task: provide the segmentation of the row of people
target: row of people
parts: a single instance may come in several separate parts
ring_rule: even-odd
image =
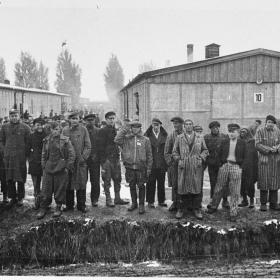
[[[223,196],[223,207],[230,207],[232,217],[236,216],[240,188],[243,200],[240,206],[248,206],[247,196],[250,196],[250,208],[254,205],[254,184],[257,180],[258,162],[264,176],[262,180],[267,177],[264,164],[260,165],[258,154],[263,154],[269,150],[273,141],[272,155],[276,157],[279,153],[276,122],[274,116],[268,116],[264,128],[264,132],[270,131],[274,133],[270,142],[258,135],[263,130],[258,130],[256,147],[249,129],[243,128],[239,136],[240,127],[236,124],[230,124],[228,136],[219,132],[220,123],[212,121],[209,126],[211,133],[204,136],[199,133],[195,132],[192,120],[184,120],[178,116],[173,118],[174,131],[168,135],[159,119],[154,118],[151,125],[143,136],[141,129],[141,125],[138,121],[128,122],[117,132],[115,125],[116,114],[110,111],[105,115],[106,125],[100,129],[95,126],[95,114],[90,114],[85,117],[86,127],[80,124],[79,113],[73,113],[69,115],[70,126],[65,126],[62,131],[59,123],[53,122],[48,125],[49,131],[45,132],[43,128],[44,121],[39,118],[34,121],[34,132],[30,135],[30,128],[19,121],[19,116],[17,110],[10,110],[10,122],[2,127],[0,133],[0,143],[3,154],[5,174],[6,190],[9,190],[10,205],[17,203],[20,207],[24,194],[24,184],[26,180],[26,158],[29,157],[29,171],[33,180],[35,200],[35,209],[41,208],[38,218],[45,217],[47,206],[51,203],[52,191],[57,205],[55,216],[60,216],[62,204],[66,204],[65,211],[74,209],[74,190],[76,193],[78,210],[85,212],[86,186],[89,170],[91,186],[91,198],[92,206],[97,206],[100,193],[100,166],[103,181],[107,207],[112,207],[116,204],[124,205],[129,203],[120,198],[121,178],[121,169],[118,146],[121,146],[123,163],[126,168],[126,179],[130,187],[132,203],[128,210],[132,211],[138,207],[136,185],[139,189],[139,213],[144,213],[145,197],[149,208],[154,208],[156,185],[158,189],[158,201],[160,206],[166,207],[165,198],[165,173],[168,168],[168,182],[172,190],[172,197],[173,203],[169,210],[176,211],[176,218],[182,218],[184,205],[193,210],[195,215],[198,219],[202,219],[201,207],[203,184],[203,174],[207,165],[210,179],[212,201],[207,211],[213,213],[217,208]],[[261,210],[265,210],[267,190],[272,187],[269,179],[257,185],[267,189],[261,191]],[[278,209],[277,198],[277,191],[273,189],[270,193],[270,209]],[[112,179],[114,183],[115,200],[113,204],[110,191]],[[272,157],[269,151],[267,155],[269,163]],[[40,190],[42,176],[43,176],[42,191]],[[230,204],[226,199],[230,193]],[[273,124],[270,129],[269,122]],[[276,173],[278,169],[273,166]],[[4,185],[1,180],[2,190]],[[6,191],[4,197],[8,197]]]

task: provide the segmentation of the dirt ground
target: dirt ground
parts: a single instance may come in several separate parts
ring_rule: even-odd
[[[273,265],[263,262],[261,267],[259,264],[260,260],[247,260],[241,264],[237,262],[229,264],[215,261],[215,265],[210,267],[208,260],[203,260],[198,262],[192,261],[187,261],[169,264],[161,264],[151,265],[143,269],[143,264],[128,265],[122,264],[83,264],[71,265],[45,269],[32,266],[21,268],[15,267],[11,269],[0,271],[0,274],[8,274],[31,275],[37,274],[44,275],[68,275],[72,274],[79,275],[96,275],[135,276],[158,275],[197,276],[200,270],[199,276],[208,276],[225,277],[230,275],[234,277],[246,276],[251,277],[269,277],[272,270],[274,276],[280,275],[280,263],[274,261]],[[203,221],[197,221],[190,212],[186,211],[182,222],[192,222],[210,226],[217,229],[248,225],[257,227],[267,220],[278,219],[280,212],[266,211],[268,212],[260,212],[258,202],[255,209],[244,208],[240,210],[238,219],[236,223],[229,222],[228,215],[228,211],[221,209],[213,215],[205,213],[209,198],[210,186],[207,172],[205,172],[203,204]],[[87,185],[87,213],[83,214],[76,210],[62,214],[69,219],[81,217],[89,217],[101,222],[108,220],[123,219],[153,221],[171,221],[178,222],[175,218],[175,214],[169,212],[167,208],[160,207],[156,204],[156,209],[148,209],[146,206],[146,214],[139,216],[138,211],[130,212],[126,211],[129,206],[117,206],[114,208],[109,208],[105,206],[105,196],[101,187],[101,195],[98,207],[92,208],[90,200],[90,184]],[[44,220],[38,221],[36,218],[38,211],[33,210],[33,203],[34,203],[32,182],[29,175],[26,186],[26,196],[22,207],[15,207],[8,211],[0,212],[0,242],[6,238],[16,236],[18,233],[27,231],[31,227],[39,225],[47,220],[52,219],[52,213],[54,210],[54,202]],[[121,193],[122,198],[130,200],[129,189],[123,179]],[[169,207],[171,204],[171,192],[166,183],[166,201]],[[259,202],[259,192],[256,190],[256,201]],[[113,186],[111,192],[113,196]],[[244,264],[246,268],[244,271]]]

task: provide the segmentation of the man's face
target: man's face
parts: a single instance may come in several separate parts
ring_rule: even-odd
[[[211,130],[211,134],[216,135],[220,134],[219,133],[219,127],[215,126],[216,127],[212,127]]]
[[[10,119],[11,123],[17,123],[19,120],[19,114],[18,113],[14,113],[10,115]]]
[[[79,117],[77,116],[73,116],[73,118],[72,116],[70,120],[71,126],[75,126],[74,127],[79,125]]]
[[[152,127],[155,133],[158,133],[160,130],[161,125],[157,122],[153,122],[152,125]]]
[[[274,128],[274,124],[275,125],[273,121],[269,120],[267,120],[266,123],[266,127],[270,129]]]
[[[51,129],[52,136],[53,135],[54,136],[58,136],[61,132],[61,127],[59,126],[55,127],[57,128]]]
[[[113,126],[114,126],[116,117],[115,115],[112,115],[107,118],[106,119],[107,124]]]
[[[139,133],[140,133],[141,127],[137,127],[133,126],[131,128],[132,133],[135,135]]]
[[[183,124],[177,121],[175,121],[174,120],[173,125],[175,131],[179,131],[182,130],[183,126]]]
[[[37,122],[36,124],[35,122],[34,129],[34,130],[41,133],[43,131],[43,127],[42,124]]]
[[[247,130],[243,129],[241,130],[240,131],[240,138],[243,139],[245,138],[247,134]]]
[[[255,126],[257,127],[261,125],[260,124],[259,122],[255,122]]]
[[[184,124],[186,132],[192,132],[193,130],[193,125],[192,121],[187,120],[186,122],[185,120],[185,124]]]
[[[239,135],[239,130],[237,129],[232,130],[232,129],[228,131],[229,138],[233,140],[235,140]]]
[[[94,126],[95,122],[95,119],[93,118],[90,118],[86,119],[87,124],[91,126]]]

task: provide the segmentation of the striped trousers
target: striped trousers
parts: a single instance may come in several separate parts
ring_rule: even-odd
[[[230,199],[229,203],[230,205],[230,214],[231,216],[235,216],[237,215],[238,203],[241,185],[241,180],[242,170],[240,166],[236,164],[230,163],[226,163],[219,169],[217,181],[215,188],[214,194],[212,199],[211,206],[212,208],[217,209],[223,196],[223,194],[226,188],[228,188]]]

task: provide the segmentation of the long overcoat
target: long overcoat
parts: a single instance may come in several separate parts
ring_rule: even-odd
[[[71,172],[71,190],[85,190],[87,181],[87,164],[86,162],[91,152],[91,144],[88,131],[84,126],[79,125],[76,127],[65,127],[62,132],[65,136],[69,137],[75,151],[76,157],[73,170]]]
[[[41,160],[43,144],[43,139],[47,136],[45,132],[39,132],[35,131],[35,132],[31,134],[30,146],[29,165],[29,174],[36,176],[42,176],[43,172],[42,171]]]
[[[279,150],[277,153],[273,153],[269,150],[274,146],[280,145],[280,131],[276,126],[271,130],[267,129],[266,127],[262,127],[257,130],[255,138],[256,148],[259,153],[258,162],[258,181],[257,185],[259,190],[278,190],[280,187],[280,155]]]
[[[4,160],[6,179],[8,181],[20,182],[25,183],[27,174],[26,162],[27,158],[30,148],[30,128],[24,123],[19,122],[17,123],[8,123],[3,125],[0,132],[0,147],[4,154]]]
[[[205,161],[208,154],[208,151],[203,137],[193,132],[189,139],[185,132],[176,138],[175,143],[173,149],[173,156],[176,161],[178,161],[178,194],[182,195],[189,194],[198,194],[202,191],[203,169],[203,161]]]

